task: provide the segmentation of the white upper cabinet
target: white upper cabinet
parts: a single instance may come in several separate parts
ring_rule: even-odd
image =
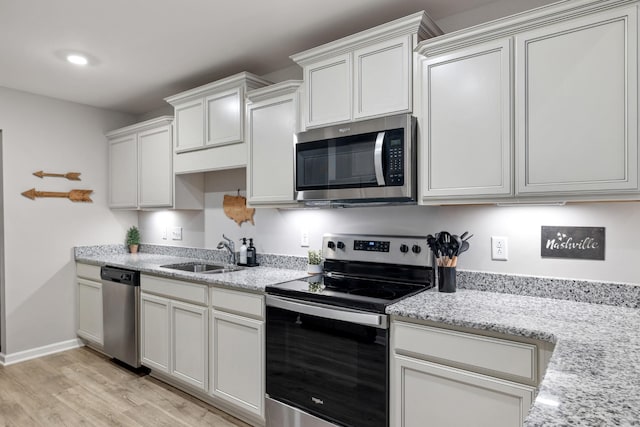
[[[175,116],[175,147],[176,151],[180,151],[204,147],[204,135],[202,131],[204,127],[204,102],[202,98],[190,101],[181,103],[174,108]]]
[[[562,2],[422,42],[415,50],[423,56],[419,61],[418,95],[420,99],[416,104],[420,136],[420,204],[495,202],[548,202],[606,200],[636,200],[640,189],[638,173],[638,7],[623,0],[612,0],[605,2]]]
[[[484,196],[510,196],[512,192],[512,153],[511,60],[509,40],[499,40],[428,59],[423,58],[419,61],[420,77],[418,86],[421,112],[419,124],[422,150],[419,149],[421,178],[421,201]]]
[[[243,121],[242,108],[244,105],[243,93],[240,87],[209,96],[205,100],[207,114],[206,127],[206,145],[221,145],[230,143],[241,142],[243,139]]]
[[[411,99],[412,61],[413,36],[409,35],[382,42],[356,50],[353,55],[353,69],[354,73],[353,86],[353,120],[398,112],[412,111]]]
[[[288,81],[252,91],[247,94],[248,136],[247,192],[249,204],[260,206],[281,206],[285,204],[294,204],[294,137],[298,129],[299,88],[302,82],[298,81]]]
[[[516,35],[517,110],[518,146],[518,192],[523,193],[543,193],[603,192],[638,189],[637,75],[638,46],[637,7],[633,6],[604,12]]]
[[[117,137],[109,137],[109,206],[113,208],[137,208],[138,204],[138,163],[137,134],[133,133],[125,136]]]
[[[413,111],[412,87],[413,73],[413,49],[419,41],[443,33],[423,11],[409,16],[291,56],[293,60],[302,66],[304,71],[304,100],[302,110],[305,127],[310,128],[349,121]]]
[[[139,207],[172,206],[173,199],[172,143],[172,127],[170,124],[138,133],[139,171]]]
[[[347,121],[351,119],[351,88],[352,84],[351,73],[351,55],[345,54],[336,57],[314,63],[304,68],[304,77],[308,95],[306,99],[306,125],[309,127],[332,123]]]
[[[173,206],[172,127],[173,116],[164,116],[134,125],[112,131],[106,134],[109,141],[109,206],[113,208],[168,207]]]
[[[244,72],[178,94],[164,99],[175,108],[175,145],[174,170],[176,174],[210,171],[242,167],[246,166],[246,146],[244,142],[245,113],[244,98],[247,91],[262,87],[271,83],[250,73]]]

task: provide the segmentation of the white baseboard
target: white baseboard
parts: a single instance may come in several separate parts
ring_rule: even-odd
[[[10,354],[0,353],[0,365],[5,366],[29,360],[64,351],[84,346],[85,344],[78,338],[69,340],[19,352]]]

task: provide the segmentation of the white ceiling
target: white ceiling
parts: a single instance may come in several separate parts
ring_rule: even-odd
[[[291,66],[290,55],[423,9],[436,20],[490,3],[495,0],[57,0],[0,0],[0,85],[39,94],[119,111],[140,114],[162,107],[166,96],[242,71],[248,71],[261,75]],[[81,68],[67,63],[61,58],[65,50],[83,51],[95,59],[93,65]]]

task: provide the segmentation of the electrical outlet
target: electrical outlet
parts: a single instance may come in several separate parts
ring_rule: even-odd
[[[505,261],[508,260],[508,238],[503,236],[491,236],[492,260],[501,260]]]
[[[167,240],[167,228],[168,227],[164,226],[162,227],[161,228],[161,237],[163,240]]]
[[[182,227],[173,227],[172,230],[172,240],[182,240]]]
[[[303,247],[309,247],[309,235],[308,230],[304,229],[302,231],[301,229],[300,240],[300,246]]]

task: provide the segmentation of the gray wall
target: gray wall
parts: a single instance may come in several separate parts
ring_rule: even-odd
[[[131,123],[134,117],[8,89],[0,87],[0,127],[3,136],[2,153],[4,236],[4,298],[5,316],[1,321],[5,330],[1,351],[7,355],[75,338],[75,268],[73,260],[73,246],[85,245],[123,242],[126,227],[137,222],[137,213],[112,211],[107,206],[107,143],[103,132]],[[73,203],[65,199],[38,199],[33,201],[20,194],[32,188],[49,191],[68,191],[74,188],[95,190],[92,195],[93,203]],[[81,172],[81,181],[75,182],[57,178],[37,178],[31,174],[39,170],[61,173],[72,171]]]
[[[640,202],[619,203],[570,204],[565,206],[532,206],[510,207],[484,206],[449,206],[445,207],[399,206],[338,209],[281,209],[257,208],[255,215],[255,225],[246,222],[239,226],[223,214],[222,203],[223,194],[235,195],[238,188],[245,190],[244,169],[206,173],[205,211],[200,219],[200,213],[188,212],[141,212],[139,216],[143,242],[168,244],[160,239],[159,218],[184,227],[185,241],[171,243],[176,245],[215,248],[223,233],[239,242],[241,237],[254,237],[258,252],[297,255],[306,255],[306,249],[300,246],[300,234],[303,229],[309,231],[311,248],[319,248],[323,232],[338,232],[423,235],[444,230],[459,234],[467,230],[475,235],[470,241],[471,249],[460,258],[459,269],[579,279],[640,283],[636,261],[640,253],[635,244],[640,240]],[[606,227],[606,261],[551,259],[540,257],[540,225]],[[508,237],[509,261],[491,261],[490,238],[495,235]]]

